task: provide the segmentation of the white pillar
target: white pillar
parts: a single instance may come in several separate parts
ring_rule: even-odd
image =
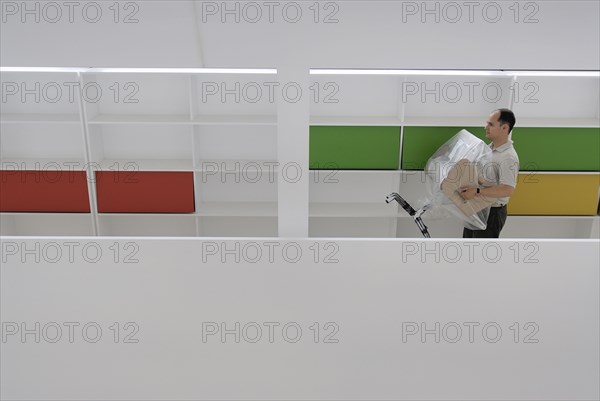
[[[278,80],[280,84],[278,88],[277,109],[278,124],[277,147],[279,168],[278,181],[278,237],[308,237],[309,146],[309,114],[310,110],[309,73],[309,67],[300,60],[294,60],[293,56],[288,60],[283,61],[278,67]]]

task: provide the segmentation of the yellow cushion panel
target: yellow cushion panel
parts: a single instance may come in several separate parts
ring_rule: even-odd
[[[600,174],[547,174],[532,172],[521,172],[518,177],[517,186],[508,204],[508,213],[514,215],[596,215],[598,208],[598,192],[600,185]]]

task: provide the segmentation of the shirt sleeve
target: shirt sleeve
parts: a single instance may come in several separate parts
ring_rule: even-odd
[[[519,172],[519,161],[517,155],[511,155],[501,162],[499,166],[499,184],[503,184],[516,188],[518,172]]]

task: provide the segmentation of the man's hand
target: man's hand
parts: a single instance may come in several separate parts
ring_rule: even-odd
[[[508,185],[502,184],[493,186],[480,188],[480,195],[483,196],[495,198],[510,197],[514,193],[514,188]],[[460,188],[459,193],[465,200],[470,200],[477,196],[476,192],[476,188],[462,187],[464,188]]]
[[[463,199],[468,201],[469,200],[473,199],[476,195],[476,188],[461,188],[459,192],[459,193]]]

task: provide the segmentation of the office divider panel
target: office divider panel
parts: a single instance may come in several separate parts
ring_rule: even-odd
[[[2,241],[2,344],[1,395],[3,399],[481,399],[599,399],[599,240],[471,241],[330,239],[326,240],[263,238],[148,239],[44,238],[5,237]]]

